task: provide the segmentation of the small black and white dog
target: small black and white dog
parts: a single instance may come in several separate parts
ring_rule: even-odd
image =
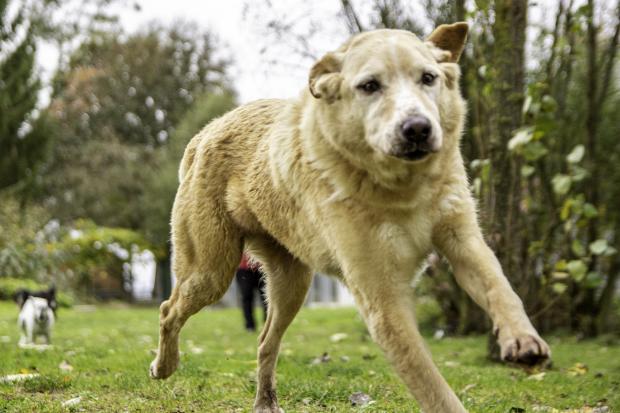
[[[19,342],[19,346],[35,344],[36,339],[39,335],[44,338],[45,344],[50,344],[51,332],[55,319],[55,314],[57,309],[57,305],[55,287],[51,286],[47,291],[38,291],[32,292],[24,289],[16,292],[14,296],[15,301],[20,307],[20,313],[18,319],[18,325],[22,330],[22,335]]]

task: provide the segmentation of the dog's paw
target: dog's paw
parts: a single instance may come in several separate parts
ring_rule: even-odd
[[[253,409],[253,413],[284,413],[284,410],[279,407],[275,390],[269,390],[261,393],[259,390],[259,395],[255,401]]]
[[[162,363],[157,356],[150,365],[149,370],[149,374],[150,378],[155,379],[165,379],[172,375],[176,370],[178,366],[178,357],[176,361],[169,363]]]
[[[500,354],[503,361],[520,363],[532,366],[546,362],[550,358],[551,354],[550,348],[545,341],[536,334],[522,334],[499,341],[501,351]]]
[[[253,413],[285,413],[283,409],[277,406],[254,406],[253,411]]]

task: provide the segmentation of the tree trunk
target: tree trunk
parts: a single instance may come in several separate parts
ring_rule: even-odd
[[[520,251],[522,244],[519,240],[520,226],[518,211],[521,187],[518,161],[511,158],[506,145],[517,128],[521,126],[525,83],[525,58],[524,54],[527,18],[527,0],[497,0],[495,4],[495,21],[492,27],[494,42],[492,66],[498,71],[495,75],[495,93],[497,117],[495,135],[491,137],[491,187],[489,216],[491,220],[491,243],[511,284],[518,289],[528,269],[523,267],[519,262],[523,255]],[[488,356],[497,359],[497,348],[494,337],[489,335]]]
[[[496,251],[506,273],[513,282],[523,277],[518,277],[521,266],[518,261],[522,255],[518,250],[520,245],[518,233],[520,229],[518,211],[520,200],[520,176],[518,163],[508,155],[507,145],[515,130],[521,126],[525,79],[524,51],[525,43],[525,32],[527,20],[527,0],[516,0],[514,1],[497,1],[495,6],[496,18],[492,31],[495,39],[494,52],[494,65],[497,69],[496,80],[496,107],[497,113],[496,136],[492,137],[491,153],[492,167],[492,212],[490,216],[492,220],[492,239]]]

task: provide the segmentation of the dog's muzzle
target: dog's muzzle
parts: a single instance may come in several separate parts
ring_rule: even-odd
[[[420,115],[416,115],[406,118],[400,126],[400,144],[395,155],[398,157],[413,161],[423,159],[432,152],[436,152],[433,143],[433,129],[430,121],[427,117]]]

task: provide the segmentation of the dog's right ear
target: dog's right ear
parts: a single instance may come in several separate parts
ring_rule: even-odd
[[[29,291],[23,290],[18,290],[14,295],[14,300],[20,308],[21,309],[26,301],[30,295]]]
[[[342,78],[340,72],[342,65],[343,53],[339,52],[328,52],[325,56],[315,63],[310,72],[309,77],[309,89],[311,94],[318,99],[326,99],[327,103],[331,103],[340,98],[340,87],[342,82]]]

